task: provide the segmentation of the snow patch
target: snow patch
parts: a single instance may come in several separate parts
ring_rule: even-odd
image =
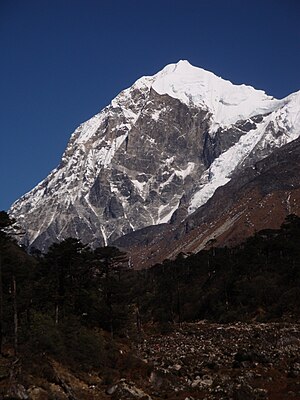
[[[113,157],[116,152],[125,140],[128,135],[128,133],[126,133],[112,140],[109,140],[105,147],[102,147],[97,154],[98,161],[97,159],[97,161],[100,166],[102,165],[104,168],[108,168],[110,165]]]
[[[136,189],[137,189],[137,192],[141,195],[139,196],[144,197],[144,192],[145,186],[147,182],[139,182],[138,180],[132,179],[131,181]]]
[[[87,141],[95,134],[101,123],[104,120],[105,112],[102,111],[101,113],[97,114],[91,118],[87,121],[80,125],[78,129],[74,132],[74,134],[80,131],[80,135],[77,139],[77,143],[84,143]]]
[[[170,220],[173,214],[178,208],[180,201],[178,201],[170,210],[170,205],[163,205],[158,208],[158,217],[156,221],[156,224],[168,223]]]
[[[162,189],[170,183],[173,179],[175,175],[175,172],[173,172],[167,180],[159,185],[159,188]]]
[[[175,157],[173,156],[169,157],[165,160],[165,165],[167,165],[169,167],[174,161]]]
[[[103,237],[105,246],[109,245],[108,244],[107,236],[104,229],[103,225],[100,226],[101,233]]]
[[[176,175],[180,177],[184,180],[188,175],[190,175],[195,167],[195,163],[193,162],[188,162],[188,164],[186,168],[182,170],[176,170],[174,171]]]
[[[165,106],[164,108],[157,110],[153,111],[152,115],[151,113],[151,118],[155,121],[157,122],[159,120],[161,113],[166,111],[166,110]]]
[[[159,119],[161,112],[161,110],[156,110],[151,114],[151,118],[155,121],[157,122]]]

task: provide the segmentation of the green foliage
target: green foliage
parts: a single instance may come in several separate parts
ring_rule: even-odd
[[[81,325],[77,318],[71,317],[63,323],[58,324],[48,315],[40,313],[33,313],[30,328],[30,337],[26,344],[29,351],[35,355],[42,354],[54,356],[70,364],[74,363],[77,365],[79,364],[81,369],[86,370],[92,368],[97,368],[104,364],[107,358],[105,353],[103,337],[93,329],[89,329]]]
[[[14,222],[5,211],[0,211],[0,231],[4,230],[3,229],[8,227],[12,225]]]
[[[8,235],[3,233],[4,240],[0,248],[1,303],[2,307],[1,320],[1,330],[7,347],[12,346],[15,339],[15,332],[12,288],[13,276],[17,284],[16,296],[17,300],[18,340],[22,348],[34,355],[43,354],[57,357],[58,359],[73,363],[80,364],[82,368],[99,367],[104,362],[109,361],[108,352],[103,343],[103,334],[99,334],[99,328],[103,328],[112,333],[117,334],[122,333],[128,319],[128,312],[123,288],[122,267],[121,263],[124,263],[124,254],[114,248],[99,249],[95,252],[84,246],[76,239],[68,239],[52,246],[44,257],[37,257],[29,256],[11,241]],[[6,227],[8,223],[4,215],[2,225]]]
[[[0,218],[0,265],[2,310],[1,315],[1,332],[6,346],[12,346],[14,339],[14,315],[12,289],[12,277],[16,282],[16,289],[19,344],[32,355],[45,354],[78,365],[84,369],[105,367],[116,368],[118,357],[112,346],[112,337],[118,335],[125,337],[132,333],[139,335],[144,324],[155,324],[157,332],[166,333],[173,329],[174,323],[204,319],[221,322],[246,321],[254,320],[261,321],[276,320],[282,318],[300,318],[300,218],[290,215],[279,230],[263,230],[236,248],[212,248],[187,257],[181,253],[175,260],[169,260],[146,271],[128,271],[126,255],[113,247],[99,248],[93,251],[76,239],[68,239],[51,247],[45,256],[31,257],[10,240],[5,230],[12,223],[4,213]],[[106,335],[100,334],[101,330],[107,331]]]
[[[300,314],[299,294],[300,280],[300,219],[296,216],[289,216],[283,224],[280,230],[266,230],[259,232],[240,246],[231,249],[225,248],[213,248],[188,257],[181,255],[174,261],[167,261],[150,269],[141,285],[141,279],[137,284],[143,288],[144,295],[140,297],[141,309],[144,320],[152,320],[162,325],[172,322],[189,321],[200,319],[206,319],[222,322],[242,321],[253,320],[264,321],[286,317],[299,318]]]
[[[66,349],[64,341],[59,328],[54,321],[49,315],[37,312],[32,315],[30,327],[30,337],[29,342],[31,351],[38,354],[43,353],[55,355],[64,356]]]
[[[106,361],[106,355],[104,349],[104,345],[102,336],[98,334],[94,331],[87,328],[81,325],[76,331],[72,331],[71,334],[66,335],[67,339],[66,346],[69,353],[74,361],[78,363],[84,368],[98,368],[103,365]]]

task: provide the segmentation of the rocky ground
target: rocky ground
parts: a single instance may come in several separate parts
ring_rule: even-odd
[[[184,324],[182,328],[166,336],[154,335],[146,338],[139,346],[139,351],[142,357],[149,363],[153,363],[157,372],[152,373],[154,384],[156,376],[157,392],[152,394],[159,398],[198,399],[212,400],[217,399],[249,400],[260,399],[278,400],[291,399],[300,399],[300,336],[299,325],[270,323],[266,324],[246,324],[220,325],[201,322],[196,324]],[[172,394],[169,389],[174,389]]]
[[[130,346],[128,341],[119,344],[119,356],[114,371],[101,371],[86,373],[62,365],[45,357],[46,380],[27,375],[24,369],[17,372],[12,369],[22,369],[18,362],[14,364],[7,359],[0,358],[0,390],[3,399],[54,400],[146,399],[211,400],[271,400],[300,399],[300,325],[288,323],[245,324],[241,323],[223,325],[200,322],[183,325],[167,335],[142,333],[135,345]]]

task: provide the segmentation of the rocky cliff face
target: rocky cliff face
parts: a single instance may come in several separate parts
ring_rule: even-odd
[[[300,178],[298,173],[300,166],[300,137],[292,142],[275,151],[269,156],[251,166],[235,174],[227,184],[217,189],[213,196],[201,207],[179,224],[175,225],[162,225],[155,230],[147,228],[141,231],[126,235],[116,241],[115,244],[130,253],[132,265],[136,268],[144,268],[160,262],[167,258],[174,258],[180,253],[195,253],[205,248],[237,245],[260,230],[268,228],[273,229],[279,228],[287,215],[292,214],[300,215]]]
[[[167,66],[156,75],[139,79],[132,87],[123,91],[102,111],[80,126],[72,135],[60,164],[47,178],[12,206],[10,213],[26,233],[22,239],[24,244],[46,250],[51,243],[72,236],[94,246],[107,244],[126,234],[148,226],[171,222],[177,224],[207,201],[218,187],[228,182],[234,174],[269,154],[275,149],[296,138],[300,131],[299,104],[299,93],[282,100],[273,99],[263,92],[244,85],[237,86],[225,81],[211,73],[192,66],[185,60]]]

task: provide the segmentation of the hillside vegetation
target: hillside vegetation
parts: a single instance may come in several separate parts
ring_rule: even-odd
[[[175,260],[168,260],[147,270],[139,271],[132,270],[125,254],[112,246],[93,250],[72,238],[51,246],[47,254],[43,255],[38,252],[29,255],[11,239],[11,233],[17,234],[17,229],[6,213],[0,212],[0,342],[1,350],[0,377],[0,394],[4,395],[13,383],[20,382],[27,388],[33,376],[41,382],[58,381],[54,366],[59,363],[86,374],[97,371],[102,383],[109,384],[122,375],[131,377],[138,373],[139,377],[148,376],[149,370],[134,354],[133,348],[145,332],[160,334],[168,334],[183,323],[204,320],[212,323],[257,322],[294,322],[300,319],[300,218],[290,214],[279,230],[267,230],[259,232],[240,246],[233,248],[215,248],[212,240],[210,249],[191,255],[180,254]]]

